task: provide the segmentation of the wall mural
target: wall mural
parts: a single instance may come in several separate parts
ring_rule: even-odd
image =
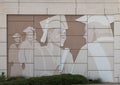
[[[108,59],[113,55],[112,50],[113,52],[113,48],[111,46],[113,42],[113,31],[114,20],[113,16],[97,15],[87,15],[89,16],[83,15],[9,15],[8,18],[8,71],[8,75],[11,76],[25,76],[29,77],[36,76],[51,75],[65,73],[80,74],[89,77],[89,75],[92,75],[92,70],[98,71],[98,75],[99,75],[101,79],[108,81],[113,81],[113,68],[111,59]],[[104,71],[108,71],[106,75]]]

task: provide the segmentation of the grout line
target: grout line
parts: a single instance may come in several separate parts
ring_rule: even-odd
[[[46,14],[49,15],[48,8],[46,8]]]
[[[18,0],[18,14],[20,14],[20,0]]]
[[[7,42],[6,47],[7,51],[6,49],[7,55],[7,63],[6,61],[7,65],[6,68],[7,66],[7,71],[6,69],[7,73],[6,71],[7,77],[8,79],[9,76],[8,71],[9,73],[8,69],[9,71],[8,67],[9,69],[8,62],[9,61],[8,58],[9,53],[8,50],[9,50],[8,43],[8,14],[6,19],[7,27],[6,33],[7,31],[6,36],[7,37],[6,40]]]
[[[95,71],[99,71],[97,72],[102,71],[114,71],[112,69],[110,70],[87,70],[92,72]]]
[[[33,42],[33,77],[35,77],[35,64],[34,60],[35,62],[35,56],[34,58],[35,52],[35,44],[37,43]],[[36,31],[36,29],[34,33],[33,31],[33,38],[34,40],[37,35],[35,35]],[[34,24],[35,20],[34,22],[34,16],[32,16],[33,18],[33,27],[35,23]],[[35,37],[34,38],[34,36],[35,36]]]
[[[87,27],[84,29],[87,29],[87,41],[86,39],[87,45],[87,76],[89,79],[89,74],[88,67],[89,69],[88,62],[88,58],[89,54],[88,45],[89,44],[88,41],[88,14],[87,17]]]
[[[77,0],[75,0],[75,15],[77,15]]]
[[[76,3],[81,4],[120,4],[120,2],[78,2],[75,0]],[[64,4],[69,3],[67,4],[72,3],[74,4],[74,0],[73,2],[23,2],[20,1],[16,2],[0,2],[1,3],[19,3],[17,2],[24,3],[51,3],[49,4],[54,3],[52,4],[56,3],[60,4],[64,3],[66,3]]]

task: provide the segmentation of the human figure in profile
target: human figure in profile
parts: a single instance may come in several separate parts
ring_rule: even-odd
[[[51,62],[50,61],[49,66],[50,64],[51,63],[51,66],[56,66],[56,69],[58,69],[60,73],[70,73],[74,62],[75,61],[81,47],[86,43],[84,37],[78,38],[81,40],[76,40],[77,44],[76,44],[74,44],[74,37],[70,38],[67,38],[70,36],[67,36],[67,32],[71,30],[70,27],[71,27],[70,23],[68,26],[68,22],[70,21],[67,22],[66,16],[62,15],[64,16],[56,16],[50,17],[40,22],[41,28],[42,26],[43,34],[43,35],[41,39],[40,38],[40,42],[46,43],[45,42],[47,38],[49,40],[47,41],[51,43],[49,43],[48,43],[46,47],[47,51],[43,52],[44,54],[47,53],[47,54],[52,55],[52,56],[51,57]],[[84,33],[85,29],[84,28],[76,27],[76,29],[71,29],[73,30],[80,31],[84,32],[82,33],[84,36],[85,31]],[[76,48],[76,45],[77,45],[78,49],[75,54],[71,50],[71,46],[75,46]],[[52,54],[56,54],[55,53],[59,56],[60,56],[60,61],[59,61],[54,58],[56,57],[52,57],[53,56],[55,56]],[[43,60],[46,60],[42,62],[46,62],[46,67],[43,68],[46,68],[48,64],[47,63],[47,60],[46,59]],[[71,62],[72,64],[68,66],[67,62]],[[79,22],[77,22],[74,26],[79,24]],[[60,49],[60,53],[59,55],[59,51]],[[73,22],[75,23],[77,21]],[[82,25],[83,27],[85,26],[83,25]],[[55,62],[55,63],[53,62],[54,60]],[[75,19],[76,19],[75,17],[74,21]],[[80,25],[81,27],[81,24]],[[83,42],[80,42],[81,41]]]
[[[84,47],[88,46],[88,52],[89,56],[93,56],[90,58],[93,58],[97,71],[98,69],[98,74],[96,74],[100,77],[99,78],[106,82],[113,82],[113,73],[112,68],[113,70],[111,63],[111,61],[110,61],[108,56],[114,55],[110,53],[112,52],[109,52],[108,48],[109,49],[109,48],[110,47],[106,46],[102,43],[100,42],[107,42],[107,43],[111,42],[109,43],[113,42],[114,38],[113,40],[113,30],[111,28],[111,23],[115,22],[114,21],[114,17],[109,15],[107,16],[103,15],[99,16],[101,15],[89,15],[87,16],[83,16],[77,19],[76,20],[76,21],[84,23],[86,25],[86,29],[87,31],[90,27],[90,30],[92,27],[92,30],[89,36],[89,37],[88,41],[92,43],[89,43],[83,46]],[[92,73],[88,74],[90,75],[89,77],[93,78],[90,76],[94,75],[96,75]],[[103,30],[101,31],[100,29],[104,29],[104,32]],[[109,70],[107,73],[106,70]],[[111,51],[112,49],[112,48],[110,49]],[[102,70],[104,71],[101,71]]]
[[[63,50],[64,48],[67,52],[68,49],[70,53],[68,53],[72,56],[67,55],[66,59],[63,58],[64,62],[64,67],[62,73],[78,74],[86,76],[87,72],[87,71],[86,67],[82,68],[82,69],[81,71],[81,66],[83,62],[86,63],[87,63],[87,58],[86,54],[83,53],[83,48],[86,52],[85,48],[86,50],[88,48],[83,46],[86,45],[86,40],[87,42],[86,36],[86,32],[87,30],[85,28],[85,24],[82,23],[75,20],[77,19],[82,16],[72,16],[70,17],[66,16],[66,22],[68,25],[68,29],[66,31],[66,39],[63,46]],[[63,57],[65,55],[63,51],[63,55],[62,53]]]
[[[45,55],[47,52],[48,57],[49,55],[49,60],[45,57],[43,57],[43,62],[42,60],[43,68],[44,69],[50,68],[48,67],[51,66],[51,68],[53,71],[54,72],[49,71],[43,72],[44,75],[49,74],[47,75],[56,74],[62,73],[61,72],[64,66],[65,65],[61,64],[61,48],[63,51],[63,48],[62,48],[66,39],[66,29],[68,29],[68,25],[67,25],[65,16],[59,16],[55,15],[57,16],[53,16],[46,19],[42,21],[40,21],[40,24],[42,28],[43,32],[43,34],[40,40],[40,42],[45,43],[46,41],[47,40],[48,40],[48,44],[45,46],[42,47],[46,50],[44,50],[42,55]],[[69,55],[67,53],[65,57],[64,55],[62,58],[62,61],[64,61],[63,57],[65,58]],[[66,22],[62,22],[61,24],[61,20],[65,21]],[[68,52],[70,51],[68,50],[67,50]],[[61,36],[62,34],[62,38]],[[65,51],[64,53],[66,53]]]
[[[19,50],[20,48],[18,57],[19,59],[20,64],[21,62],[22,72],[22,76],[31,77],[33,77],[34,71],[33,70],[34,68],[33,67],[35,54],[36,56],[38,52],[39,53],[41,49],[40,43],[36,40],[36,32],[34,28],[30,26],[28,26],[28,27],[23,30],[23,31],[25,34],[25,40],[20,44],[19,48]]]
[[[13,77],[17,76],[21,76],[21,72],[22,68],[21,70],[18,58],[19,46],[22,41],[22,38],[20,34],[19,33],[15,33],[12,37],[14,39],[14,43],[10,45],[9,50],[9,60],[8,58],[9,64],[9,70],[8,74],[10,77],[15,76]]]

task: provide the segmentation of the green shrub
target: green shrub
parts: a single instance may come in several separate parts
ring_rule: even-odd
[[[102,80],[100,79],[94,79],[96,80],[89,79],[89,84],[101,84],[102,82]]]
[[[21,76],[19,77],[11,77],[7,79],[7,81],[18,80],[24,79],[26,78]]]
[[[1,81],[0,85],[29,85],[27,80],[25,79],[21,79],[19,80],[15,80],[2,82]]]
[[[61,84],[65,85],[78,84],[84,84],[88,83],[88,80],[84,77],[80,75],[75,75],[67,74],[63,74],[62,77],[62,81],[63,83]]]
[[[22,79],[18,80],[12,81],[13,85],[29,85],[27,80],[25,79]]]
[[[60,75],[53,75],[55,76],[50,76],[36,77],[30,78],[28,79],[29,85],[62,85],[61,82],[62,82],[61,77]]]
[[[62,74],[60,75],[47,76],[37,77],[26,78],[22,77],[13,77],[9,78],[5,81],[0,82],[0,85],[74,85],[79,84],[77,85],[81,84],[79,85],[85,84],[92,83],[90,84],[95,83],[101,83],[100,79],[93,80],[89,81],[91,80],[87,81],[89,80],[83,76],[79,75],[66,74]]]
[[[29,85],[67,85],[76,84],[80,84],[78,83],[83,84],[88,83],[88,80],[84,77],[80,75],[75,75],[67,74],[63,74],[61,75],[47,76],[40,77],[36,77],[30,78],[28,79]]]

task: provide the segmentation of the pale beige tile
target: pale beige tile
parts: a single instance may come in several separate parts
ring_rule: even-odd
[[[0,14],[0,27],[7,27],[7,15],[4,14]]]
[[[88,29],[88,42],[108,42],[106,43],[110,42],[113,42],[114,41],[113,32],[111,28],[106,28],[108,29]]]
[[[13,2],[18,2],[18,0],[0,0],[0,2],[8,3],[8,2],[12,3]]]
[[[101,79],[103,83],[104,82],[113,82],[113,72],[111,71],[88,71],[88,78],[91,79],[95,80],[96,79]]]
[[[0,55],[7,55],[7,44],[5,43],[0,43]]]
[[[114,25],[114,35],[120,35],[119,28],[120,30],[120,22],[115,22]]]
[[[7,69],[2,69],[4,70],[0,69],[0,76],[3,72],[5,75],[6,77],[7,75]]]
[[[115,14],[114,17],[115,22],[116,21],[120,21],[120,14]]]
[[[48,5],[48,14],[75,14],[75,3],[68,3],[62,4],[64,3],[57,3],[59,4],[54,4]],[[54,5],[54,6],[53,7],[53,5]]]
[[[114,64],[114,77],[120,77],[120,64]]]
[[[114,56],[113,51],[113,43],[89,43],[88,46],[88,56]],[[97,50],[96,51],[96,49],[97,49]]]
[[[104,10],[105,8],[105,14],[114,14],[119,13],[118,6],[118,4],[105,4]]]
[[[114,50],[114,63],[120,63],[120,50]]]
[[[47,4],[41,3],[20,3],[20,14],[47,14],[47,7],[45,5]]]
[[[49,76],[53,75],[57,73],[57,74],[61,74],[59,72],[48,70],[39,71],[41,70],[35,70],[34,76],[36,77],[43,76]]]
[[[63,73],[67,73],[68,74],[69,73],[74,74],[85,75],[83,76],[87,77],[87,64],[64,64],[64,68]]]
[[[37,45],[39,44],[38,42],[38,44],[34,43],[35,47],[34,50],[35,48],[34,53],[34,55],[41,56],[52,56],[50,57],[56,56],[60,56],[60,49],[62,49],[58,46],[60,46],[60,43],[47,43],[46,45],[42,46]]]
[[[3,70],[7,69],[7,57],[0,57],[0,69],[4,69]]]
[[[78,54],[79,51],[75,52],[73,52],[77,50],[72,50],[72,53],[69,48],[64,48],[66,49],[61,49],[61,62],[62,64],[66,63],[70,64],[68,63],[73,63],[74,62],[74,58],[78,57],[75,55]]]
[[[119,2],[119,0],[77,0],[77,2],[82,2],[87,3],[85,2],[89,3],[93,3],[91,2],[96,3],[108,3]]]
[[[75,2],[75,0],[20,0],[20,2],[48,2],[52,3],[56,2],[60,3],[58,2]]]
[[[116,3],[120,2],[119,0],[103,0],[107,3],[115,3],[118,2]]]
[[[117,83],[119,83],[119,78],[114,78],[114,82]]]
[[[36,70],[42,70],[40,71],[45,70],[47,70],[45,71],[50,70],[57,70],[58,65],[59,67],[60,61],[60,57],[35,57],[34,59],[35,65],[34,63],[35,67]]]
[[[106,70],[104,71],[109,70],[113,70],[113,58],[111,57],[88,57],[88,70],[104,70],[102,71]]]
[[[80,50],[77,57],[75,61],[75,63],[87,63],[87,54],[88,56],[87,52],[89,51],[85,50]]]
[[[22,76],[31,77],[33,77],[34,71],[33,67],[34,69],[33,64],[25,64],[25,70],[27,71],[22,71]]]
[[[67,4],[59,3],[21,3],[20,6],[20,13],[23,14],[75,14],[75,4],[73,3],[65,3]]]
[[[0,27],[0,42],[7,42],[7,34],[6,29],[1,29]]]
[[[115,36],[114,39],[114,49],[120,49],[120,36]]]
[[[82,2],[87,3],[85,2],[89,3],[96,2],[97,3],[101,2],[105,2],[105,0],[77,0],[77,2]]]
[[[78,3],[77,6],[77,14],[104,14],[104,7],[103,9],[104,5],[102,4],[84,4]]]
[[[18,3],[0,3],[0,14],[18,14]]]

